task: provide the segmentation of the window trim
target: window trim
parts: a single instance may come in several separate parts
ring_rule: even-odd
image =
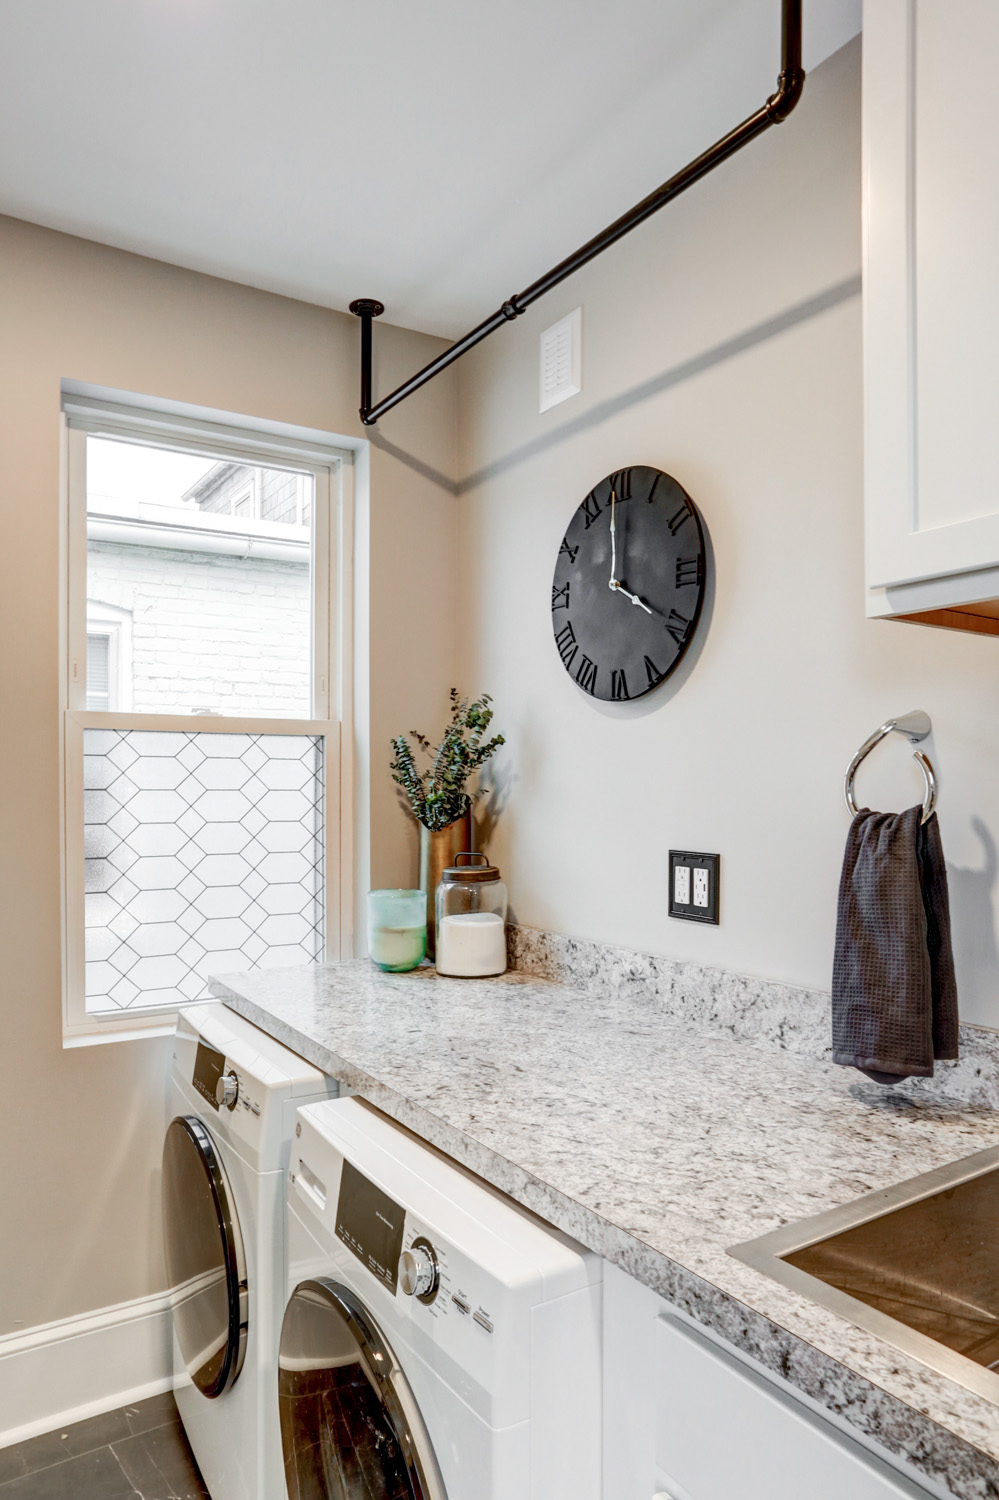
[[[342,795],[352,785],[351,652],[353,524],[353,451],[248,427],[217,423],[76,397],[64,398],[62,421],[62,712],[61,757],[63,1046],[172,1033],[176,1010],[137,1008],[99,1015],[85,1011],[83,732],[87,727],[229,733],[308,734],[324,736],[326,915],[327,956],[349,956],[353,950],[353,882],[350,864],[352,810],[341,806]],[[313,645],[313,712],[311,718],[264,718],[87,711],[85,674],[87,615],[86,442],[88,435],[268,464],[315,477],[315,560],[312,575]]]

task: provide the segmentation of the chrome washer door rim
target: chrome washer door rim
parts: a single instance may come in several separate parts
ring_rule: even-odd
[[[291,1429],[285,1400],[287,1383],[298,1371],[322,1372],[328,1365],[315,1351],[309,1356],[310,1331],[301,1318],[308,1313],[308,1303],[337,1319],[359,1356],[356,1361],[376,1395],[384,1425],[401,1458],[411,1500],[448,1500],[434,1450],[410,1384],[383,1333],[359,1297],[348,1287],[327,1277],[299,1282],[288,1301],[282,1327],[279,1357],[279,1380],[282,1444],[286,1469],[296,1465],[296,1431]],[[318,1456],[325,1444],[313,1442],[308,1450]],[[365,1487],[363,1494],[376,1500],[376,1492]],[[341,1362],[329,1360],[329,1369]],[[289,1494],[294,1492],[289,1474]]]
[[[163,1184],[164,1249],[175,1315],[174,1322],[182,1355],[194,1385],[207,1399],[215,1399],[228,1390],[239,1376],[245,1357],[248,1328],[248,1288],[245,1253],[230,1185],[210,1132],[196,1115],[176,1116],[168,1128],[163,1155]],[[194,1190],[200,1189],[202,1208],[209,1208],[215,1219],[206,1236],[210,1242],[213,1228],[217,1236],[217,1272],[225,1277],[224,1354],[215,1369],[206,1363],[191,1369],[190,1351],[185,1348],[177,1314],[180,1303],[179,1290],[190,1280],[190,1270],[175,1247],[187,1244],[196,1203],[177,1220],[177,1211],[186,1194],[190,1202],[190,1181],[181,1183],[177,1174],[183,1167],[195,1169]]]

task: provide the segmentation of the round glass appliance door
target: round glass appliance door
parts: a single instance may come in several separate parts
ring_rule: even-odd
[[[165,1256],[176,1336],[182,1357],[193,1384],[208,1398],[218,1397],[231,1386],[239,1374],[244,1359],[247,1331],[247,1282],[245,1256],[229,1183],[210,1134],[197,1116],[176,1117],[168,1128],[163,1152],[162,1189]]]
[[[289,1301],[283,1321],[279,1357],[280,1420],[288,1496],[328,1500],[447,1500],[430,1440],[410,1386],[383,1334],[355,1293],[338,1282],[324,1278],[300,1283]]]

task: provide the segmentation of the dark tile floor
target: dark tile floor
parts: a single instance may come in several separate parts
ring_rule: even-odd
[[[55,1431],[0,1450],[0,1500],[137,1500],[210,1500],[186,1441],[171,1392]]]

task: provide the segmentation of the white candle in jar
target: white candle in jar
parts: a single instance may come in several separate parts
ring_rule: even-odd
[[[389,889],[369,891],[367,900],[369,953],[372,960],[382,971],[405,972],[418,966],[426,954],[426,894],[417,890]]]
[[[421,962],[425,952],[426,940],[426,922],[422,924],[404,927],[400,926],[391,927],[387,926],[373,927],[370,934],[369,943],[370,958],[377,964],[386,969],[411,969]]]
[[[501,917],[494,913],[477,912],[446,915],[438,925],[436,939],[436,968],[440,974],[462,977],[484,977],[503,973],[507,966],[505,925]]]

